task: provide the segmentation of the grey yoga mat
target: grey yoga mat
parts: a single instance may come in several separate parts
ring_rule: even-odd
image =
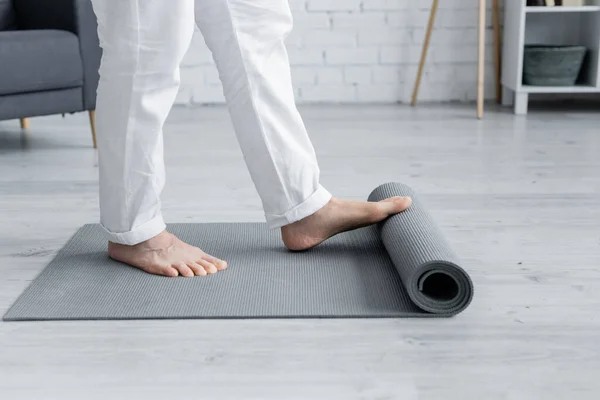
[[[35,320],[162,319],[205,318],[299,318],[448,317],[459,313],[469,305],[473,295],[472,282],[418,197],[408,186],[390,182],[379,187],[368,197],[371,202],[394,196],[413,196],[413,204],[409,210],[392,217],[380,224],[339,235],[312,250],[304,252],[290,252],[283,247],[277,231],[269,231],[264,224],[250,223],[220,224],[173,224],[168,228],[189,243],[200,246],[209,253],[228,260],[229,269],[207,277],[185,278],[168,278],[151,275],[109,259],[105,250],[106,242],[98,225],[87,225],[81,228],[17,300],[4,317],[5,321]]]

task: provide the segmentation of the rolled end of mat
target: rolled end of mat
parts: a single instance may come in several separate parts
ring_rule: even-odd
[[[442,316],[450,316],[462,312],[470,303],[473,296],[473,284],[468,274],[459,266],[460,262],[429,213],[411,188],[401,183],[387,183],[376,188],[369,197],[369,201],[377,201],[396,196],[411,196],[413,201],[410,209],[391,217],[379,224],[379,230],[382,241],[411,299],[417,306],[425,311]]]

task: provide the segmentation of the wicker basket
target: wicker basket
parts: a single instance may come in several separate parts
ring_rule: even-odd
[[[581,70],[582,66],[587,50],[584,46],[564,46],[542,45],[526,45],[524,50],[523,73],[523,83],[527,85],[544,86],[573,86],[576,82]]]

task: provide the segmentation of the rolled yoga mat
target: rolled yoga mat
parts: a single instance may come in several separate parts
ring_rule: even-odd
[[[107,258],[106,242],[98,225],[87,225],[81,228],[17,300],[4,317],[4,321],[44,320],[153,319],[227,318],[323,318],[450,317],[462,311],[469,305],[473,295],[472,282],[417,195],[406,185],[390,182],[379,187],[368,197],[371,202],[394,196],[410,196],[414,199],[411,208],[377,225],[338,235],[312,250],[301,252],[289,252],[282,246],[279,232],[259,223],[175,224],[169,226],[169,230],[184,240],[228,261],[229,269],[210,276],[190,278],[169,278],[151,275]]]
[[[425,312],[446,315],[453,315],[462,311],[470,304],[473,294],[473,286],[470,277],[459,265],[459,260],[430,215],[426,210],[413,190],[405,185],[397,183],[389,183],[376,188],[369,197],[369,201],[378,201],[395,196],[410,196],[414,200],[411,209],[391,217],[379,225],[381,239],[392,262],[395,267],[412,302]]]

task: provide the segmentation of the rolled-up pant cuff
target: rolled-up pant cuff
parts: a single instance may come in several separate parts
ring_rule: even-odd
[[[271,229],[275,229],[301,220],[315,213],[326,205],[331,200],[332,196],[324,187],[320,186],[310,197],[300,204],[291,209],[285,213],[280,215],[274,214],[265,214],[268,228]]]
[[[158,216],[136,227],[131,231],[119,233],[112,232],[103,225],[100,225],[103,229],[106,238],[111,242],[130,246],[135,245],[155,237],[166,229],[166,225],[161,215]]]

